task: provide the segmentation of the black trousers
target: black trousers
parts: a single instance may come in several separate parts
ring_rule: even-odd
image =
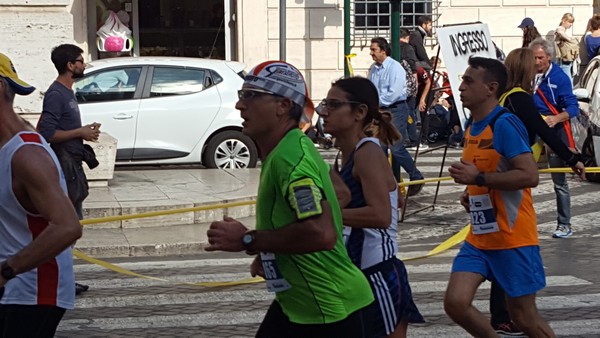
[[[491,285],[490,300],[490,304],[491,324],[494,325],[511,322],[511,319],[507,309],[506,295],[503,289],[496,283],[492,281]]]
[[[65,309],[54,306],[44,305],[0,305],[0,337],[5,338],[27,337],[28,338],[39,338],[54,337],[55,332],[60,321],[65,313]]]
[[[329,338],[333,337],[356,338],[372,338],[373,317],[372,314],[374,303],[351,314],[345,319],[338,322],[327,324],[300,324],[292,323],[283,311],[277,301],[273,301],[265,317],[256,334],[256,338],[278,338],[282,337],[293,338]]]

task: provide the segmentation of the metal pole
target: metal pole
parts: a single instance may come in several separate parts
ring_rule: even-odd
[[[344,60],[344,73],[346,77],[350,76],[348,61],[345,55],[349,55],[351,51],[350,42],[351,37],[350,34],[350,12],[351,0],[344,0],[344,56],[343,54]]]
[[[393,58],[399,61],[400,59],[400,46],[399,42],[400,30],[400,6],[401,0],[390,0],[392,12],[391,17],[391,36],[392,54]]]
[[[279,14],[279,25],[280,29],[279,36],[279,53],[280,51],[279,58],[280,60],[285,61],[286,59],[286,0],[279,0],[280,7]]]

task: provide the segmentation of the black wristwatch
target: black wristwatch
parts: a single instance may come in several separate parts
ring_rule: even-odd
[[[480,187],[484,186],[485,184],[485,180],[484,173],[480,172],[475,178],[475,184]]]
[[[248,251],[252,251],[251,249],[255,242],[255,238],[256,230],[250,230],[245,233],[242,238],[242,243],[246,249]]]
[[[0,273],[3,278],[7,280],[13,279],[16,275],[14,272],[14,270],[8,265],[7,260],[6,260],[2,262],[0,266]]]

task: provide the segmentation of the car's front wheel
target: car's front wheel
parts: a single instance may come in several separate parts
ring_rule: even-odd
[[[256,166],[258,158],[258,153],[254,142],[247,136],[238,131],[232,130],[228,130],[215,135],[209,142],[203,154],[203,164],[209,168],[219,168],[224,169],[233,168],[252,168]]]

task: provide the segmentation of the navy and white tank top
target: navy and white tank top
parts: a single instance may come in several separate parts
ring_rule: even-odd
[[[391,208],[391,223],[387,229],[365,228],[355,228],[344,226],[343,230],[346,247],[349,255],[353,263],[361,269],[365,269],[392,258],[396,256],[398,250],[397,239],[397,232],[398,210],[397,206],[398,192],[398,187],[389,193]],[[372,142],[380,146],[378,138],[367,137],[360,140],[351,154],[348,160],[339,172],[343,180],[350,190],[351,194],[351,201],[346,208],[358,208],[366,206],[366,202],[361,184],[352,175],[356,151],[367,142]]]

